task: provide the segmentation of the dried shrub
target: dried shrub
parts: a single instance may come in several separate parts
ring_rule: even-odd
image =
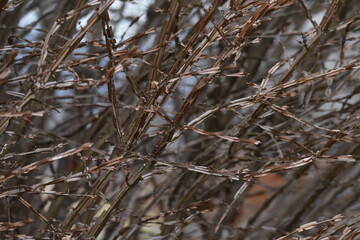
[[[240,1],[208,0],[117,1],[113,0],[44,1],[0,0],[0,46],[2,58],[0,64],[0,238],[5,239],[281,239],[354,239],[360,235],[359,174],[359,94],[360,5],[354,0],[309,1],[305,0]]]

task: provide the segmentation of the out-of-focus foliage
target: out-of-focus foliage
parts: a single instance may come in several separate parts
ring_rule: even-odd
[[[0,239],[9,239],[280,239],[354,239],[359,235],[360,193],[359,189],[360,169],[359,130],[360,4],[354,0],[335,0],[323,1],[289,0],[256,1],[226,0],[198,1],[188,0],[136,1],[2,0],[0,7]]]

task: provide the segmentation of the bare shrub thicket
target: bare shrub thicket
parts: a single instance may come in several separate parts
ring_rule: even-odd
[[[71,0],[1,0],[0,5],[0,87],[0,239],[292,239],[355,239],[360,233],[359,146],[360,68],[360,4],[355,0],[335,0],[321,1],[299,0],[244,1],[240,0],[165,0],[159,1]]]

